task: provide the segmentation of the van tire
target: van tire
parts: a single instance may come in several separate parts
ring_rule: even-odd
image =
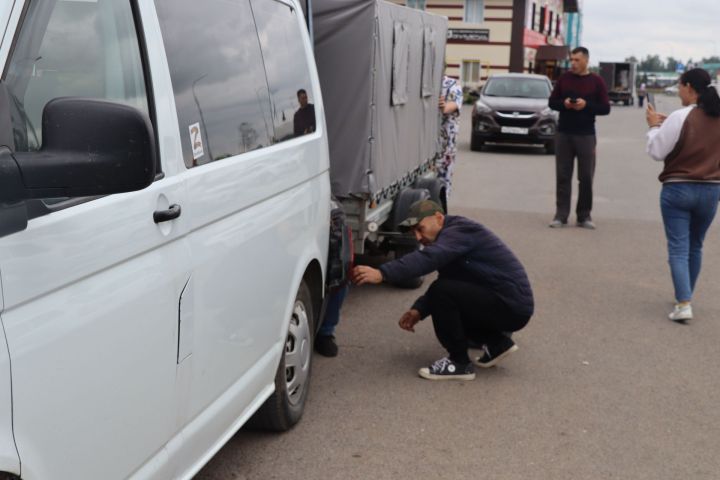
[[[247,425],[251,428],[280,432],[287,431],[297,423],[302,416],[308,393],[311,374],[314,331],[314,315],[312,298],[309,287],[303,279],[298,289],[291,316],[282,355],[275,376],[275,391],[265,402],[250,420]],[[298,380],[297,386],[293,383]]]

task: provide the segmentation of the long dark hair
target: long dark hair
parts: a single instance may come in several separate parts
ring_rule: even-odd
[[[711,78],[708,72],[701,68],[695,68],[689,70],[682,74],[680,81],[683,85],[690,85],[698,95],[698,107],[702,109],[706,114],[715,117],[720,117],[720,97],[717,90],[710,86],[711,82]]]

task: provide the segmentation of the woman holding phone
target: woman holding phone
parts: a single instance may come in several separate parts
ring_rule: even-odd
[[[683,322],[693,318],[691,300],[701,268],[703,239],[715,216],[720,198],[720,98],[717,91],[712,87],[710,75],[702,68],[690,69],[682,75],[679,82],[679,94],[683,107],[668,115],[660,114],[649,102],[646,111],[646,119],[650,129],[647,135],[647,152],[653,159],[664,162],[664,168],[658,179],[663,183],[660,199],[663,220],[667,241],[669,263],[675,292],[675,306],[669,317],[672,321]]]

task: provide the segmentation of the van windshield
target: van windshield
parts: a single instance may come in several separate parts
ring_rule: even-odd
[[[527,98],[548,99],[550,95],[550,85],[545,81],[540,79],[520,78],[511,78],[491,78],[486,85],[483,94],[487,96]]]

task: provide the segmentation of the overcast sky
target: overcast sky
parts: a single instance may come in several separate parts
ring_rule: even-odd
[[[691,57],[694,61],[715,55],[720,56],[720,0],[583,0],[583,31],[581,39],[582,44],[590,50],[591,64],[595,64],[599,61],[621,61],[632,54],[640,59],[649,54],[659,54],[664,63],[669,55],[686,63]]]

